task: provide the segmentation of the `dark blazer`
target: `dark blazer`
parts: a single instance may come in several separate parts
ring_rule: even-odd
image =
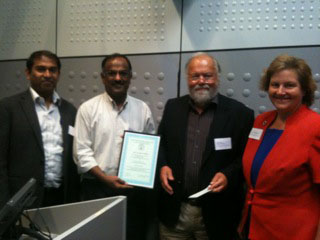
[[[31,95],[30,90],[21,93],[4,99],[0,101],[0,194],[0,207],[12,196],[32,177],[37,180],[37,194],[38,198],[32,207],[38,206],[42,203],[44,180],[44,152],[40,127],[33,100]],[[68,132],[69,126],[74,126],[74,122],[76,113],[76,109],[72,104],[62,99],[59,109],[61,118],[61,123],[63,134],[63,176],[64,198],[64,202],[70,202],[78,200],[78,186],[79,179],[75,165],[72,159],[72,146],[73,138]]]
[[[207,187],[216,173],[221,172],[225,174],[228,180],[228,184],[227,189],[220,193],[209,193],[202,196],[199,200],[208,234],[213,239],[220,239],[224,240],[231,239],[236,232],[236,228],[240,218],[243,199],[243,181],[241,164],[241,160],[248,136],[254,121],[254,115],[253,111],[237,101],[218,94],[218,104],[215,110],[213,122],[210,127],[208,138],[203,157],[203,163],[200,171],[200,182],[199,191]],[[189,102],[191,98],[187,95],[180,98],[170,99],[166,104],[162,120],[158,131],[161,136],[161,141],[159,153],[159,169],[163,166],[168,166],[172,169],[175,180],[169,184],[173,187],[174,195],[169,195],[161,187],[159,198],[159,217],[161,222],[170,227],[176,225],[180,211],[181,201],[186,200],[187,196],[183,196],[183,175],[184,163],[186,148],[186,135],[188,120]],[[227,138],[231,137],[232,149],[226,150],[215,150],[214,138]]]

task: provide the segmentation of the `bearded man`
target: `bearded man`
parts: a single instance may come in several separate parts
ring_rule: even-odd
[[[162,120],[159,126],[158,132],[161,136],[161,141],[159,153],[160,177],[161,187],[159,199],[160,236],[162,240],[185,239],[233,239],[236,234],[236,228],[240,217],[243,199],[243,191],[241,168],[241,158],[253,123],[254,115],[253,111],[237,101],[226,97],[218,93],[219,79],[219,65],[215,58],[205,53],[196,53],[186,64],[187,81],[189,89],[189,95],[169,100],[166,104]],[[195,199],[190,199],[189,196],[207,188],[209,192]]]

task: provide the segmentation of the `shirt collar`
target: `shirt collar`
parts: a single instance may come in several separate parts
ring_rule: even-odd
[[[30,87],[30,91],[32,98],[35,103],[38,103],[40,101],[44,101],[44,98],[39,95],[32,87]],[[61,102],[61,98],[60,97],[56,91],[54,91],[53,94],[53,103],[56,105],[60,106]]]
[[[128,102],[128,94],[125,101],[121,108],[119,109],[116,103],[110,96],[106,91],[105,94],[107,102],[109,102],[112,106],[113,108],[119,110],[117,111],[121,111],[127,106]]]

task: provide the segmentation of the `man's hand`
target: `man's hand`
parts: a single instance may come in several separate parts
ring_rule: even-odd
[[[220,192],[226,188],[228,183],[228,181],[226,177],[223,173],[219,172],[215,174],[215,175],[211,181],[209,186],[209,190],[211,190],[213,192]]]
[[[133,188],[133,186],[129,185],[124,181],[118,177],[116,176],[105,176],[105,181],[110,187],[118,189],[123,188],[121,189],[126,188]]]
[[[101,170],[99,166],[96,166],[89,170],[89,174],[90,173],[98,179],[103,182],[109,186],[113,188],[121,189],[126,188],[133,188],[133,186],[129,185],[124,181],[118,177],[116,176],[111,176],[107,175]]]
[[[169,183],[169,181],[173,181],[174,179],[171,168],[167,166],[165,166],[161,168],[160,174],[160,178],[161,184],[165,191],[171,195],[173,194],[173,190]]]

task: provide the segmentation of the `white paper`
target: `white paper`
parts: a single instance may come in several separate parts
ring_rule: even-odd
[[[215,150],[223,150],[232,149],[231,140],[231,138],[229,137],[227,138],[215,138],[214,141],[215,146]]]
[[[263,132],[263,129],[256,128],[252,128],[252,129],[249,135],[249,138],[257,140],[260,140],[261,137]]]
[[[69,135],[74,136],[75,132],[75,131],[74,127],[73,127],[69,125],[68,132]]]
[[[210,189],[209,191],[209,185],[208,187],[200,191],[199,192],[189,196],[189,198],[197,198],[211,191]]]

